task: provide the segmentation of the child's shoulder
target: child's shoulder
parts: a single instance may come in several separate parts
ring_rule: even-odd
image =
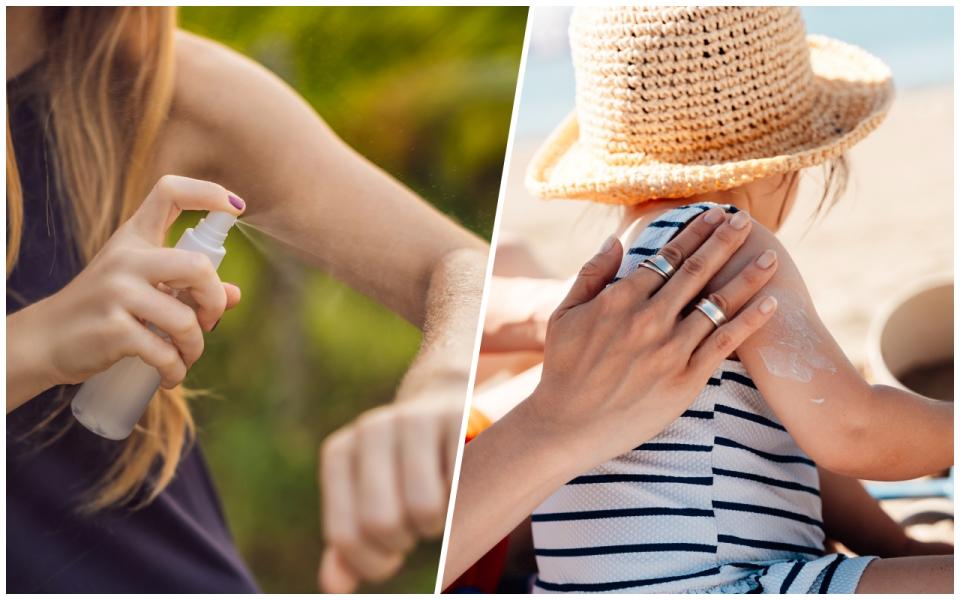
[[[751,231],[744,243],[727,263],[714,277],[705,289],[705,293],[713,293],[735,277],[746,266],[766,250],[771,249],[776,252],[778,265],[776,274],[764,288],[768,290],[777,289],[787,292],[793,291],[798,293],[809,302],[809,297],[798,268],[787,250],[773,232],[755,220],[751,220]],[[669,235],[664,236],[664,226],[676,221],[691,220],[709,203],[700,203],[671,209],[658,216],[654,220],[636,221],[627,227],[621,236],[625,248],[646,244],[660,246],[669,239]],[[739,210],[726,204],[720,207],[727,208],[728,217]]]
[[[767,291],[778,290],[784,293],[795,292],[807,303],[811,302],[800,272],[791,255],[774,233],[753,219],[750,232],[744,243],[722,269],[714,277],[704,290],[708,293],[713,293],[731,280],[751,262],[755,260],[767,250],[772,250],[776,253],[777,263],[777,271],[763,289]]]

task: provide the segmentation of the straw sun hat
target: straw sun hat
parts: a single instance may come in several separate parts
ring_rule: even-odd
[[[551,135],[535,155],[527,173],[527,185],[534,194],[546,198],[569,198],[632,205],[654,198],[680,198],[714,190],[730,189],[760,178],[813,166],[843,153],[881,123],[894,95],[890,72],[884,63],[859,48],[821,36],[806,36],[799,9],[782,7],[636,7],[575,9],[571,20],[570,36],[577,87],[577,109]]]

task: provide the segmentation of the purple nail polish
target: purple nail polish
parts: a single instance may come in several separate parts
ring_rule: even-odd
[[[229,194],[228,197],[230,203],[237,209],[242,211],[245,207],[245,202],[241,199],[233,194]]]

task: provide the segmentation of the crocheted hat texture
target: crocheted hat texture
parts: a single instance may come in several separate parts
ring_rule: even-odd
[[[632,204],[658,198],[681,198],[709,191],[734,188],[754,180],[819,164],[842,154],[880,124],[893,98],[891,72],[883,62],[857,47],[821,36],[807,36],[799,9],[790,7],[632,7],[575,8],[569,27],[576,82],[576,110],[546,140],[528,167],[526,182],[531,192],[543,198],[585,199],[603,203]]]

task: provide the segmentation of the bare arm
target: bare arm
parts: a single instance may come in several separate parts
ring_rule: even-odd
[[[679,320],[679,313],[748,235],[747,222],[727,222],[718,208],[698,218],[665,247],[681,266],[667,284],[649,270],[642,269],[606,288],[622,260],[622,247],[612,239],[580,271],[566,298],[550,318],[546,336],[543,372],[535,392],[465,446],[442,583],[444,588],[531,513],[542,500],[568,480],[657,434],[684,411],[722,359],[770,318],[777,305],[770,297],[754,301],[730,322],[716,330],[696,314]],[[774,262],[763,266],[753,261],[724,289],[735,311],[745,304],[775,271]],[[623,421],[638,424],[626,431]]]
[[[394,403],[365,412],[326,439],[322,453],[323,524],[326,543],[317,582],[328,591],[351,592],[361,580],[379,581],[395,573],[417,539],[437,536],[442,530],[472,356],[488,246],[346,145],[296,93],[263,67],[209,40],[183,33],[178,36],[178,73],[172,116],[162,138],[159,168],[166,171],[184,167],[217,182],[226,182],[248,202],[244,221],[298,253],[304,259],[393,310],[424,331],[420,349],[397,391]],[[391,123],[382,123],[384,137],[391,135]]]
[[[832,473],[819,467],[820,487],[825,531],[828,538],[838,541],[851,550],[861,555],[874,555],[882,557],[904,556],[908,554],[909,539],[901,526],[892,519],[867,492],[859,481]]]
[[[551,424],[538,418],[530,402],[522,402],[508,414],[464,447],[460,478],[449,536],[443,584],[444,589],[525,519],[543,500],[577,474],[589,468],[590,464],[578,465],[578,453],[561,450],[578,441],[565,432],[554,430]]]
[[[164,137],[177,143],[163,143],[159,169],[188,163],[198,176],[225,184],[247,201],[245,221],[298,252],[309,261],[390,308],[422,329],[428,312],[438,316],[429,305],[428,290],[446,256],[460,249],[486,250],[484,243],[346,145],[292,89],[263,67],[211,41],[182,32],[178,34],[178,72],[173,117]],[[458,282],[456,273],[446,274],[453,290],[474,282]],[[458,312],[458,303],[447,302],[444,310]],[[473,339],[474,317],[465,336]],[[390,136],[390,123],[384,123],[384,136]],[[454,322],[471,320],[451,315]]]
[[[777,248],[781,266],[764,291],[778,298],[779,308],[774,318],[736,350],[766,400],[801,447],[822,466],[837,473],[858,478],[889,480],[905,479],[935,472],[953,464],[953,405],[885,386],[867,384],[845,356],[818,316],[797,267],[774,235],[755,223],[749,239],[707,289],[712,292],[761,248]]]

